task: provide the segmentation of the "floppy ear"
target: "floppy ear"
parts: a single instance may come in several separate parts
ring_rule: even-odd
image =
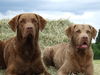
[[[39,29],[42,31],[44,28],[47,22],[44,18],[39,15],[36,14],[36,15],[38,19],[39,25]]]
[[[16,16],[9,21],[8,23],[13,31],[15,32],[18,24],[18,20],[20,15],[18,15]]]
[[[71,38],[73,34],[73,28],[77,25],[72,25],[70,26],[65,30],[66,34],[68,37],[69,38]]]
[[[93,39],[95,39],[97,32],[95,28],[91,26],[92,36]]]

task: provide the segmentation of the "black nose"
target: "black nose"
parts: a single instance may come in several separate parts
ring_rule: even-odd
[[[32,30],[34,28],[30,27],[27,27],[28,30]]]

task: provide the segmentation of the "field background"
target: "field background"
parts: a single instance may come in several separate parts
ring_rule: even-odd
[[[53,21],[55,20],[51,21],[49,20],[47,23],[47,24],[44,30],[41,32],[40,31],[40,35],[39,42],[42,52],[45,47],[53,45],[64,42],[68,42],[67,37],[65,31],[65,30],[68,26],[72,24],[73,23],[68,20],[61,20]],[[15,36],[16,32],[13,32],[10,28],[8,24],[8,21],[10,20],[6,19],[2,19],[4,20],[0,20],[0,40],[5,40],[10,38],[11,37]],[[100,75],[100,60],[94,60],[94,73],[95,71],[94,75]],[[49,70],[49,71],[52,75],[56,75],[56,71],[52,66]],[[3,75],[5,71],[6,70],[0,70],[0,75]]]

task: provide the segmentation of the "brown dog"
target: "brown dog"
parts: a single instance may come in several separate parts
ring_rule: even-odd
[[[6,75],[39,75],[43,74],[46,75],[50,75],[46,70],[42,62],[40,48],[39,50],[38,40],[39,34],[39,30],[43,30],[45,26],[46,22],[42,17],[36,14],[30,13],[23,13],[25,14],[21,14],[14,17],[9,23],[10,26],[12,30],[17,32],[17,33],[16,37],[10,39],[5,42],[4,53],[4,59],[7,67],[6,71]]]
[[[4,44],[0,39],[0,69],[5,69],[6,67],[4,60],[4,56],[3,58],[4,55],[3,52]]]
[[[54,46],[52,46],[48,48],[45,49],[43,58],[46,65],[49,66],[54,66],[58,69],[59,69],[57,73],[57,75],[67,75],[71,73],[75,73],[73,74],[80,73],[84,73],[86,75],[93,75],[93,63],[92,65],[93,57],[93,52],[91,48],[91,42],[92,38],[95,38],[96,34],[96,30],[91,26],[90,25],[76,24],[77,25],[73,25],[67,28],[66,33],[69,38],[70,38],[70,42],[69,43],[65,43]]]

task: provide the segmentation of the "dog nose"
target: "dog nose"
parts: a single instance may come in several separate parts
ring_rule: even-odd
[[[34,28],[30,27],[27,27],[28,30],[32,30]]]
[[[87,36],[83,36],[82,38],[83,40],[87,40],[89,38]]]

